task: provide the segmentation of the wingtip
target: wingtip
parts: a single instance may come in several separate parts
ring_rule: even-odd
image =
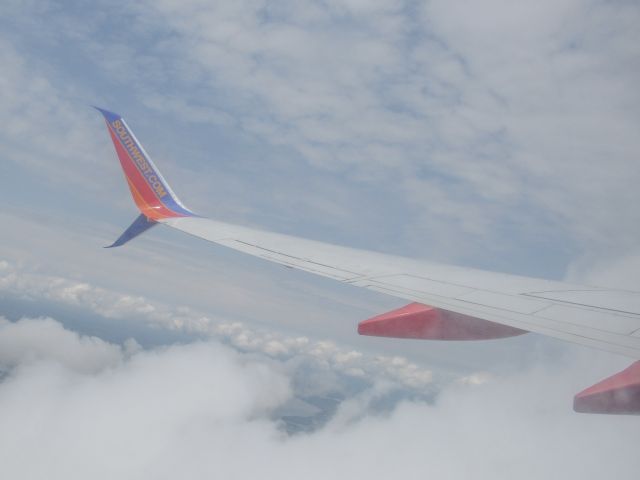
[[[107,121],[111,121],[122,118],[121,115],[99,107],[94,105],[91,105],[91,107],[98,111],[104,116]]]

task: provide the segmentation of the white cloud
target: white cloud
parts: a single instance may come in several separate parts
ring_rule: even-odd
[[[23,319],[14,323],[0,317],[0,365],[13,366],[29,362],[36,362],[44,359],[53,360],[72,370],[82,372],[95,372],[115,365],[122,360],[125,350],[119,347],[108,343],[96,337],[81,336],[74,332],[64,329],[61,324],[49,318],[37,319]],[[135,342],[131,341],[126,349],[135,351]]]
[[[640,13],[636,6],[626,3],[561,1],[545,1],[524,5],[497,0],[480,4],[472,2],[430,2],[425,17],[449,47],[463,58],[467,66],[468,78],[458,85],[462,92],[474,93],[472,82],[482,97],[471,95],[461,105],[460,112],[482,121],[490,115],[497,131],[502,131],[506,156],[483,160],[482,168],[494,166],[487,171],[500,184],[506,183],[516,187],[517,197],[531,201],[535,209],[543,209],[563,222],[555,228],[566,228],[580,243],[608,248],[612,245],[629,247],[638,237],[636,210],[623,208],[636,202],[638,172],[632,159],[638,148],[637,138],[631,127],[640,121],[635,108],[640,100],[633,87],[640,75],[637,65],[630,60],[636,55],[628,46],[637,43],[638,33],[634,26]],[[493,182],[472,169],[470,181],[480,180],[491,188]],[[464,143],[462,152],[473,163],[477,161]],[[511,179],[492,173],[500,170],[511,172]],[[479,126],[486,134],[491,130]]]
[[[66,278],[25,271],[15,267],[5,260],[0,265],[0,292],[19,298],[27,298],[33,301],[49,300],[70,306],[87,309],[106,318],[127,319],[132,322],[139,321],[155,327],[218,339],[242,351],[258,353],[281,359],[304,356],[328,369],[348,376],[359,377],[366,375],[380,376],[397,385],[420,391],[429,391],[433,376],[430,368],[416,364],[403,357],[366,353],[326,340],[313,340],[305,336],[289,335],[206,314],[185,306],[173,308],[141,297],[135,297]],[[45,339],[53,331],[63,336],[67,341],[59,343],[61,351],[67,351],[67,342],[93,343],[94,339],[71,339],[60,331],[60,326],[48,320],[42,320],[42,325],[26,323],[19,328],[7,323],[8,331],[27,329],[41,332]],[[11,351],[20,352],[26,345],[16,344]]]
[[[591,255],[587,255],[577,259],[569,268],[567,274],[567,280],[590,285],[601,285],[624,290],[629,290],[640,291],[640,280],[638,273],[640,270],[640,252],[633,250],[622,254],[611,254],[606,257],[595,257]]]
[[[389,391],[383,383],[346,400],[326,427],[301,435],[285,436],[271,414],[291,399],[293,377],[283,364],[257,359],[214,343],[196,343],[133,353],[106,369],[80,372],[72,366],[57,362],[56,355],[44,353],[40,361],[23,363],[0,383],[0,472],[4,478],[131,478],[243,478],[276,475],[280,478],[387,478],[398,475],[409,479],[430,476],[442,478],[531,478],[552,477],[594,479],[609,475],[614,464],[617,479],[635,479],[640,460],[635,453],[638,437],[637,422],[631,417],[577,415],[570,411],[567,400],[586,367],[597,365],[593,356],[546,364],[519,376],[492,380],[479,385],[450,386],[444,389],[433,407],[419,402],[406,402],[386,414],[375,414],[375,404]]]
[[[0,61],[3,66],[3,74],[0,80],[0,101],[4,106],[0,114],[0,121],[5,126],[0,133],[0,141],[3,145],[5,161],[9,161],[19,168],[27,167],[39,181],[45,180],[52,186],[64,185],[65,190],[71,188],[90,189],[94,196],[97,191],[104,195],[114,184],[105,173],[109,171],[109,164],[98,153],[101,149],[97,147],[106,143],[106,138],[100,138],[93,134],[91,120],[97,120],[88,105],[79,101],[86,93],[87,89],[77,83],[67,82],[63,72],[52,70],[44,59],[23,53],[14,44],[7,32],[0,32]],[[103,177],[106,181],[94,181]]]
[[[499,246],[510,241],[503,228],[536,246],[537,238],[560,238],[578,249],[605,251],[614,247],[627,249],[638,239],[638,210],[623,207],[638,203],[637,135],[638,109],[636,52],[638,7],[629,3],[552,1],[523,5],[498,0],[487,3],[432,1],[422,8],[407,2],[378,2],[374,7],[346,2],[316,3],[303,9],[287,1],[286,7],[257,2],[178,2],[166,0],[135,8],[146,24],[154,24],[160,33],[170,27],[172,50],[202,75],[180,78],[198,94],[181,94],[180,103],[199,105],[194,116],[184,107],[186,119],[208,118],[200,111],[225,109],[242,129],[273,144],[291,147],[317,168],[342,172],[352,185],[364,183],[384,189],[385,196],[400,196],[404,214],[410,216],[404,236],[416,239],[416,249],[429,255],[463,257],[468,251],[501,253]],[[150,105],[161,110],[170,107],[154,100]],[[210,103],[201,92],[210,92]]]
[[[562,257],[635,248],[640,222],[636,210],[624,206],[637,204],[638,96],[635,86],[640,74],[634,61],[639,9],[632,3],[544,1],[524,6],[498,0],[480,4],[431,1],[423,7],[412,2],[313,2],[302,7],[295,3],[163,1],[123,8],[102,5],[132,28],[119,30],[103,15],[84,16],[84,11],[47,8],[48,2],[15,6],[10,13],[25,30],[38,29],[39,37],[67,45],[95,67],[92,73],[134,98],[123,99],[131,109],[142,101],[182,122],[199,122],[220,135],[239,130],[273,148],[278,159],[268,169],[276,177],[291,175],[291,164],[301,158],[309,163],[296,172],[305,178],[285,179],[274,185],[265,180],[263,197],[229,201],[229,190],[243,191],[257,183],[250,175],[217,171],[215,180],[200,175],[189,183],[194,196],[225,202],[223,215],[249,217],[251,221],[273,222],[274,208],[300,223],[337,225],[356,239],[384,229],[395,232],[380,241],[382,248],[407,250],[436,259],[488,259],[504,269],[510,266],[509,254],[530,266],[527,256],[549,253]],[[0,49],[5,67],[6,133],[2,139],[9,159],[58,181],[61,164],[66,167],[63,181],[94,190],[115,186],[116,178],[98,172],[113,160],[107,138],[87,129],[97,119],[87,110],[75,111],[75,98],[99,98],[98,88],[85,82],[64,61],[59,68],[29,49],[16,31],[8,28]],[[390,205],[385,222],[360,215],[374,199]],[[338,172],[338,178],[308,189],[314,173]],[[64,151],[105,153],[105,158],[67,155]],[[189,154],[174,159],[190,170]],[[49,29],[37,22],[46,10]],[[183,131],[171,124],[165,130]]]
[[[263,415],[289,397],[288,380],[281,375],[256,361],[250,362],[222,346],[213,344],[193,344],[137,353],[116,366],[91,375],[42,362],[20,368],[0,385],[1,422],[4,427],[0,439],[3,476],[15,478],[80,478],[87,475],[98,478],[144,478],[154,475],[155,463],[165,457],[168,467],[182,460],[173,455],[179,450],[188,454],[195,449],[202,451],[197,442],[209,440],[208,448],[219,449],[213,443],[238,442],[244,435],[243,431],[252,431],[266,439],[261,432],[268,430],[274,437],[278,433],[267,425]]]

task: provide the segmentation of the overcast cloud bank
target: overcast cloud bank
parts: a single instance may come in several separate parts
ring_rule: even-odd
[[[189,189],[185,200],[197,210],[228,219],[332,236],[381,248],[409,252],[437,259],[483,263],[510,270],[514,263],[533,271],[542,262],[526,260],[526,251],[546,258],[542,272],[560,273],[569,261],[583,254],[604,257],[637,249],[639,211],[624,206],[638,204],[637,131],[640,120],[637,53],[639,8],[632,2],[545,0],[530,4],[496,0],[488,2],[407,1],[355,2],[212,2],[163,0],[127,6],[97,3],[102,15],[91,15],[83,8],[58,9],[53,1],[6,4],[6,21],[0,35],[5,129],[0,134],[9,161],[50,182],[59,182],[59,165],[66,165],[64,181],[88,199],[116,189],[116,177],[107,174],[113,160],[108,139],[94,134],[98,121],[85,107],[99,98],[135,122],[180,190]],[[80,61],[89,78],[74,74]],[[66,155],[67,150],[92,154]]]

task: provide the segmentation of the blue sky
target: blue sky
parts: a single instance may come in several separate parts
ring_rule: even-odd
[[[460,381],[496,386],[481,400],[493,403],[514,375],[528,378],[532,389],[548,382],[551,397],[565,402],[553,415],[535,420],[536,405],[527,402],[527,426],[541,439],[536,423],[566,422],[572,436],[578,439],[591,420],[575,423],[569,409],[573,394],[629,362],[531,335],[506,341],[462,345],[387,341],[356,336],[356,322],[402,304],[398,300],[277,267],[159,228],[121,249],[104,250],[137,215],[101,117],[88,106],[97,105],[122,114],[181,199],[194,211],[219,219],[351,246],[512,273],[640,290],[639,128],[640,120],[639,8],[634,2],[562,1],[518,2],[428,1],[208,2],[195,0],[140,2],[61,2],[43,1],[4,1],[0,11],[1,186],[0,299],[4,318],[53,316],[72,351],[94,334],[108,344],[78,350],[80,357],[92,348],[113,353],[97,370],[112,368],[116,361],[137,372],[136,355],[152,355],[158,345],[205,338],[230,345],[234,355],[265,355],[275,374],[294,383],[301,370],[281,366],[314,357],[332,373],[389,382],[423,400]],[[35,340],[29,344],[43,364],[61,361],[56,351]],[[456,392],[436,413],[455,415],[470,402]],[[336,421],[355,422],[347,400]],[[127,335],[143,346],[138,354],[122,346]],[[380,391],[367,384],[353,402]],[[288,394],[283,386],[275,395],[266,412]],[[75,363],[61,363],[65,375],[77,375]],[[578,472],[557,458],[548,465],[567,467],[569,478]],[[25,326],[24,339],[38,331],[38,323]],[[605,421],[596,420],[598,432],[609,431]],[[20,356],[6,364],[12,369],[24,362]],[[634,438],[626,429],[620,441]],[[418,400],[408,408],[426,408]],[[569,384],[555,389],[563,377]]]

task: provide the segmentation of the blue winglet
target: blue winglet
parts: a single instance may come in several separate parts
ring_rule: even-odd
[[[96,106],[92,105],[92,107],[101,113],[107,121],[108,122],[112,122],[121,118],[122,118],[119,114],[106,110]]]
[[[123,245],[129,241],[143,233],[157,224],[157,222],[153,220],[147,218],[144,214],[140,214],[134,221],[125,231],[113,244],[103,248],[110,248],[117,247]]]

